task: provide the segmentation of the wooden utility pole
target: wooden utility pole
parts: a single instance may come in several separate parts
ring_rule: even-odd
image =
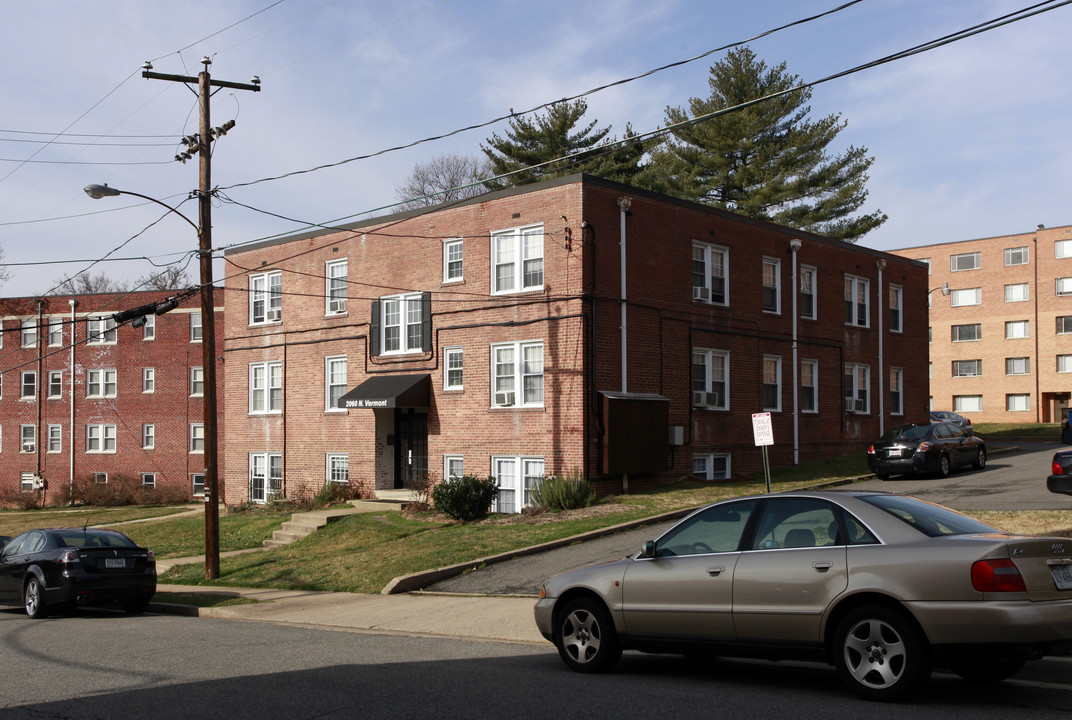
[[[218,426],[217,377],[212,266],[211,205],[211,143],[214,138],[210,122],[211,87],[225,87],[260,92],[259,78],[248,84],[212,80],[208,70],[211,60],[206,56],[202,61],[204,68],[197,78],[153,73],[148,62],[143,73],[144,78],[166,80],[198,85],[200,112],[198,148],[199,157],[199,219],[198,234],[200,265],[200,290],[202,325],[203,378],[204,382],[203,412],[205,477],[205,579],[217,579],[220,572],[219,531]]]

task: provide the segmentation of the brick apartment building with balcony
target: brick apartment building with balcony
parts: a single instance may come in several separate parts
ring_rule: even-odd
[[[762,460],[753,438],[752,413],[771,412],[774,435],[771,462],[781,464],[866,448],[890,422],[926,418],[926,268],[921,263],[587,176],[577,175],[484,195],[470,200],[247,245],[227,252],[225,379],[227,434],[225,482],[228,503],[315,492],[327,482],[347,480],[377,489],[409,487],[459,474],[497,477],[501,488],[494,510],[519,513],[536,479],[579,470],[605,492],[636,488],[689,475],[713,480],[757,472]]]
[[[45,479],[45,502],[52,503],[68,497],[72,481],[107,482],[123,475],[147,486],[195,496],[204,494],[203,386],[200,303],[197,294],[163,315],[148,314],[142,327],[114,323],[113,313],[167,300],[176,291],[141,291],[125,293],[2,299],[0,303],[0,493],[34,492],[36,477]],[[222,289],[216,289],[216,322],[223,325]]]
[[[929,265],[931,396],[932,408],[959,412],[978,422],[1059,422],[1072,397],[1072,226],[1049,228],[1040,226],[1031,232],[921,246],[892,251],[896,255],[923,261]],[[949,295],[942,293],[947,284]]]

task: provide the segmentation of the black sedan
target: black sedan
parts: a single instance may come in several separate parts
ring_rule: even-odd
[[[868,464],[871,471],[884,480],[895,474],[908,474],[931,472],[945,478],[953,469],[969,465],[977,469],[984,469],[987,458],[985,442],[977,436],[969,435],[957,425],[943,422],[927,424],[904,424],[895,426],[886,431],[879,440],[868,449]]]
[[[955,412],[949,411],[930,411],[929,416],[931,423],[947,422],[956,425],[965,431],[967,435],[973,435],[973,425],[970,419]]]
[[[0,604],[22,605],[31,618],[46,617],[51,606],[71,607],[117,603],[129,612],[144,612],[156,589],[156,561],[152,551],[141,547],[124,534],[113,530],[85,528],[49,528],[26,531],[7,543],[0,552]]]
[[[1047,487],[1051,492],[1072,495],[1072,450],[1064,450],[1056,452],[1052,461],[1051,473],[1047,480]]]

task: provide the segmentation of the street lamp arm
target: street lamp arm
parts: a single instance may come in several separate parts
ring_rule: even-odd
[[[94,199],[122,195],[129,195],[141,198],[157,204],[165,208],[171,212],[179,216],[194,228],[196,232],[200,235],[200,228],[192,221],[176,209],[157,199],[137,192],[121,190],[110,187],[106,184],[101,185],[97,184],[91,184],[84,187],[84,192],[90,197]]]

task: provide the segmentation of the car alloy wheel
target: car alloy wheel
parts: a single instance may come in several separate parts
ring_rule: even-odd
[[[944,453],[940,453],[938,461],[938,473],[939,477],[947,477],[950,473],[950,460],[948,455]]]
[[[593,673],[607,671],[617,662],[621,652],[612,622],[606,611],[598,601],[588,598],[579,598],[568,603],[558,617],[554,631],[554,640],[561,657],[568,667],[579,672]]]
[[[836,665],[843,680],[859,695],[869,700],[890,701],[902,699],[929,678],[931,666],[928,650],[912,622],[900,612],[884,606],[865,606],[851,612],[841,621],[836,634]]]
[[[973,468],[979,470],[984,469],[986,464],[987,458],[987,454],[985,448],[980,448],[978,452],[976,460],[973,463]]]
[[[47,615],[43,589],[39,581],[36,577],[31,577],[26,583],[24,593],[24,600],[25,610],[28,616],[33,619],[43,618]]]

